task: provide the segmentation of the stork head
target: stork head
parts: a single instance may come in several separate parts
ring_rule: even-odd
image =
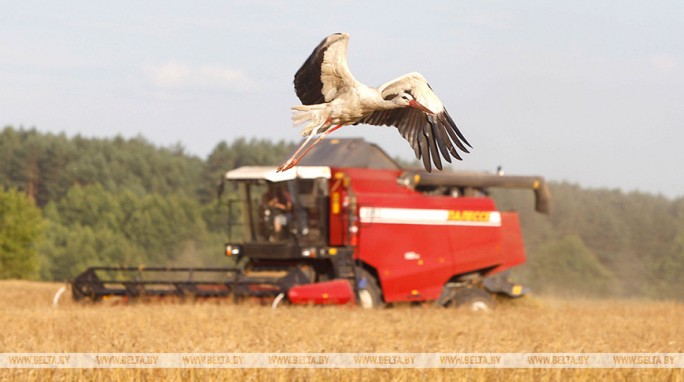
[[[435,114],[432,111],[414,99],[411,93],[407,92],[402,92],[396,96],[392,101],[397,104],[401,107],[410,107],[415,109],[420,110],[428,114]]]

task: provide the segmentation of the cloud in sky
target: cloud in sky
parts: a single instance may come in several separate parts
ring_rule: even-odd
[[[513,17],[509,12],[489,10],[487,11],[474,11],[465,15],[464,20],[473,26],[494,29],[507,29],[510,27]]]
[[[671,55],[667,54],[663,54],[659,55],[655,55],[651,56],[651,62],[652,66],[661,71],[669,71],[677,67],[678,65],[677,59]]]
[[[155,86],[166,89],[181,90],[212,90],[227,91],[235,93],[242,93],[249,92],[255,89],[255,82],[247,76],[245,72],[240,69],[214,64],[192,65],[177,61],[169,61],[163,64],[151,67],[147,71],[147,75],[149,79]]]

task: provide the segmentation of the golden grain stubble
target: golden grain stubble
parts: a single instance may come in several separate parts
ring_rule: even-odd
[[[353,307],[297,307],[283,306],[274,311],[270,307],[251,304],[236,305],[214,301],[200,303],[104,304],[74,303],[65,294],[58,308],[51,307],[52,296],[61,284],[0,281],[0,326],[0,349],[4,352],[684,352],[684,304],[674,302],[587,300],[562,300],[531,298],[503,303],[492,313],[486,314],[427,306],[400,306],[382,310],[368,311]],[[577,378],[591,380],[604,375],[652,377],[681,380],[682,370],[132,370],[45,370],[3,371],[3,376],[99,379],[156,376],[168,379],[220,379],[230,376],[244,378],[256,376],[288,380],[332,377],[395,380],[411,380],[417,378],[447,379],[458,376],[472,378],[540,379]]]

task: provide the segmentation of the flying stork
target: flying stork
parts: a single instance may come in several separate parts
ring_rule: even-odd
[[[469,152],[465,145],[472,147],[461,133],[437,96],[421,74],[413,72],[390,81],[377,88],[370,87],[357,81],[348,68],[346,54],[349,37],[348,33],[338,33],[329,36],[320,43],[296,73],[294,79],[295,92],[303,105],[293,107],[292,119],[295,126],[304,126],[301,135],[307,138],[293,155],[277,169],[278,173],[292,168],[319,142],[329,134],[343,126],[361,124],[395,126],[412,147],[417,159],[421,159],[426,170],[431,172],[431,160],[438,169],[442,169],[440,154],[450,163],[452,155],[456,160],[461,158],[454,145],[464,152]],[[301,154],[313,137],[319,134],[319,138]]]

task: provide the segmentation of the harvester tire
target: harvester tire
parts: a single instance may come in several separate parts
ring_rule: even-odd
[[[488,312],[494,309],[495,301],[490,293],[482,289],[475,287],[471,287],[467,288],[459,288],[454,291],[451,297],[451,305],[457,308],[464,308],[476,312],[482,311],[483,312]]]
[[[367,309],[382,308],[385,304],[382,297],[382,292],[375,278],[365,269],[360,269],[359,288],[357,294],[358,303],[362,308]]]

